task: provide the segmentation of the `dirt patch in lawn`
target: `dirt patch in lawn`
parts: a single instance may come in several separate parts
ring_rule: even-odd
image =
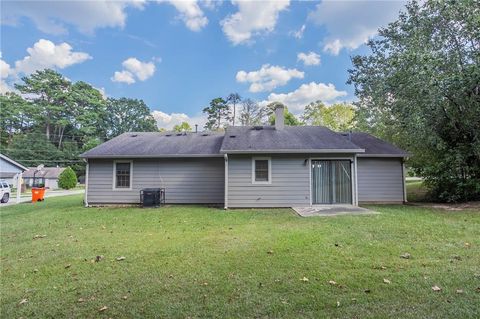
[[[480,201],[471,201],[473,202],[459,203],[430,203],[426,202],[424,203],[409,203],[410,205],[430,208],[437,209],[441,209],[449,211],[475,210],[479,210],[480,212]]]

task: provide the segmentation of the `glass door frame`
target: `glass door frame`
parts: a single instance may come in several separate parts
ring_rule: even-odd
[[[310,206],[317,205],[352,205],[357,206],[357,167],[356,163],[357,159],[357,156],[352,154],[352,157],[310,157],[308,161],[309,171],[309,177],[310,199]],[[315,161],[350,161],[350,173],[351,199],[350,203],[341,203],[321,204],[317,204],[313,203],[313,191],[314,193],[313,184],[313,171],[312,162]]]

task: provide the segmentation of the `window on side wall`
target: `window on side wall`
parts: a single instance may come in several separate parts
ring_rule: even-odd
[[[255,184],[270,184],[271,182],[271,160],[272,159],[263,157],[261,158],[253,158],[252,163],[252,183]]]
[[[114,189],[118,189],[120,190],[124,189],[127,190],[132,188],[132,162],[130,161],[118,161],[114,162]]]

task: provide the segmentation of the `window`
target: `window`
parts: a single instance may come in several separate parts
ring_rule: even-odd
[[[257,184],[270,184],[271,182],[271,159],[269,158],[253,158],[252,165],[252,183]]]
[[[132,163],[131,161],[125,162],[121,161],[123,162],[115,162],[114,165],[114,188],[117,189],[131,189],[132,179]]]
[[[2,183],[4,188],[8,188],[9,187],[8,183],[4,182]]]

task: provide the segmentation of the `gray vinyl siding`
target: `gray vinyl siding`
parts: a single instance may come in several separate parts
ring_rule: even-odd
[[[224,203],[224,158],[198,158],[176,159],[133,159],[132,180],[132,190],[113,190],[113,160],[89,160],[88,189],[87,199],[89,204],[122,204],[139,203],[139,192],[142,188],[155,187],[166,187],[166,204],[191,204],[195,203],[210,204]]]
[[[359,157],[357,160],[358,172],[358,196],[360,202],[403,202],[403,182],[402,161],[398,158],[363,158]]]
[[[229,155],[228,164],[228,207],[277,207],[308,206],[310,203],[310,172],[309,165],[304,162],[309,156],[295,155]],[[271,175],[272,179],[271,184],[252,184],[252,157],[271,157]]]
[[[6,172],[21,173],[22,171],[20,168],[7,161],[2,158],[0,158],[0,172]]]

